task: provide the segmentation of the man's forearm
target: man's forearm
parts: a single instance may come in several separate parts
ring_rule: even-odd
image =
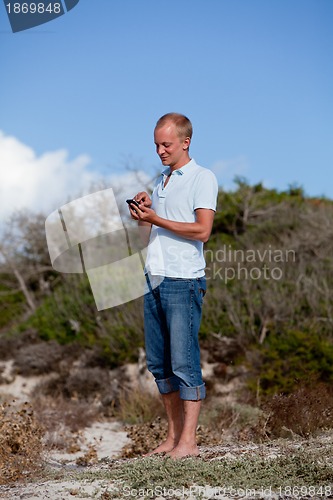
[[[143,206],[139,206],[136,212],[130,208],[132,218],[138,220],[139,225],[142,226],[148,223],[168,230],[184,238],[205,242],[207,242],[211,233],[215,211],[212,209],[199,208],[195,210],[195,222],[182,222],[174,221],[160,217],[156,213],[153,209]]]
[[[154,225],[155,225],[173,232],[178,235],[191,240],[198,240],[203,242],[207,241],[210,235],[210,229],[208,233],[208,228],[204,224],[197,222],[180,222],[162,218],[156,215],[154,218]]]

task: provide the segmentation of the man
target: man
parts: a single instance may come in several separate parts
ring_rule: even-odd
[[[175,113],[169,113],[158,120],[154,133],[157,154],[166,168],[154,187],[151,200],[147,192],[139,192],[134,198],[139,204],[139,208],[130,206],[131,217],[151,230],[145,269],[147,275],[148,291],[144,298],[145,338],[147,366],[154,376],[164,404],[168,421],[168,432],[166,440],[148,455],[165,452],[172,458],[199,455],[196,440],[196,432],[201,402],[205,397],[205,386],[202,379],[198,336],[201,319],[201,308],[206,288],[203,244],[209,239],[215,214],[218,186],[215,176],[211,171],[198,165],[190,158],[189,151],[192,135],[192,124],[186,116]]]

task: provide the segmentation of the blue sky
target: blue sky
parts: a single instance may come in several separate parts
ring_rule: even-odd
[[[189,116],[195,128],[190,152],[198,163],[215,171],[221,186],[230,189],[234,175],[242,175],[252,183],[261,181],[268,187],[287,189],[292,182],[303,186],[307,194],[333,196],[333,111],[332,100],[333,78],[333,1],[327,0],[80,0],[79,4],[65,15],[47,24],[15,34],[11,32],[4,5],[0,4],[0,121],[2,156],[0,150],[1,198],[8,200],[0,206],[1,211],[26,203],[34,208],[48,209],[47,200],[60,204],[66,194],[80,188],[83,180],[126,174],[125,163],[150,175],[160,167],[153,145],[153,129],[157,118],[168,111],[179,111]]]

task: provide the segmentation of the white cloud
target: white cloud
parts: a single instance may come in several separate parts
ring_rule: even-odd
[[[92,191],[92,187],[95,183],[96,191],[101,188],[101,175],[87,168],[91,162],[88,155],[83,154],[71,160],[68,156],[68,151],[64,149],[44,153],[38,157],[32,148],[21,142],[16,138],[8,135],[0,131],[0,221],[4,221],[13,211],[20,209],[29,209],[33,211],[42,211],[47,215],[72,199]],[[142,189],[149,179],[144,172],[133,173],[128,172],[123,175],[103,177],[103,186],[114,188],[119,197],[124,196],[132,196]]]
[[[248,161],[246,157],[241,155],[234,158],[223,160],[219,160],[214,163],[210,168],[215,174],[219,182],[219,185],[225,190],[230,190],[235,188],[233,181],[236,176],[245,177],[245,179],[249,169]]]

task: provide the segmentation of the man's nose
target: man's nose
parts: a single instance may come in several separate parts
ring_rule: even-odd
[[[157,153],[160,157],[162,155],[165,150],[165,149],[162,145],[158,145],[156,149],[157,149]]]

